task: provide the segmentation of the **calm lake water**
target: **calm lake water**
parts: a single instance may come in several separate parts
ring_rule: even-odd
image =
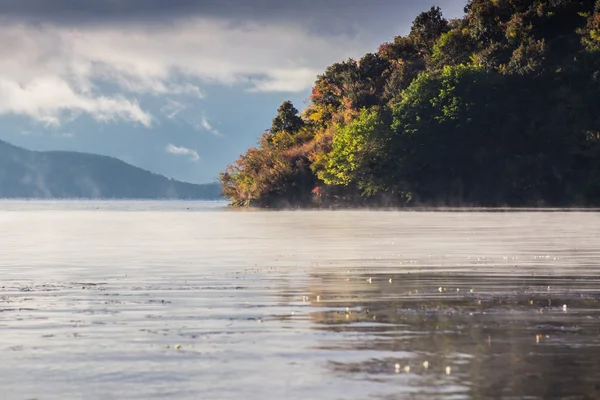
[[[0,399],[288,399],[369,399],[600,398],[600,212],[416,212],[368,211],[238,211],[225,208],[223,203],[157,202],[4,202],[0,203]]]

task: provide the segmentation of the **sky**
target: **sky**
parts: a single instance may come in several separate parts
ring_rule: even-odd
[[[0,9],[0,139],[33,150],[69,150],[113,156],[139,167],[177,179],[196,183],[213,182],[222,170],[248,148],[255,145],[261,133],[270,126],[279,104],[290,99],[299,110],[306,107],[312,84],[328,65],[376,51],[379,44],[408,33],[414,16],[434,5],[440,6],[446,18],[461,17],[465,0],[39,0],[1,0]]]

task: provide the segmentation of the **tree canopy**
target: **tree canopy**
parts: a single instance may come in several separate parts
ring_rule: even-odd
[[[600,0],[472,0],[467,3],[463,18],[447,21],[437,6],[417,16],[408,35],[399,36],[358,60],[349,59],[332,65],[317,77],[308,105],[301,115],[289,101],[281,105],[270,129],[261,139],[257,148],[251,149],[221,175],[224,195],[236,205],[277,206],[385,205],[582,206],[600,205]]]

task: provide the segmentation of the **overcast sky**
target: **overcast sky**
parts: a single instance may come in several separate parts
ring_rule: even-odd
[[[439,5],[447,18],[461,16],[465,0],[415,1],[403,0],[1,0],[0,8],[0,138],[34,150],[73,150],[114,156],[146,169],[185,181],[206,182],[214,180],[222,169],[255,142],[262,131],[269,127],[277,107],[284,100],[292,100],[299,109],[303,109],[314,79],[330,64],[376,50],[379,44],[408,31],[415,16],[433,5]]]

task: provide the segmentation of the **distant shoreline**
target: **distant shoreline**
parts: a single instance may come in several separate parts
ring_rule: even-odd
[[[0,211],[6,211],[2,209],[2,204],[61,204],[77,203],[94,204],[106,203],[111,204],[143,204],[162,203],[174,205],[178,203],[218,205],[220,209],[231,211],[248,212],[288,212],[292,211],[303,212],[361,212],[365,211],[374,212],[430,213],[521,213],[544,212],[548,213],[573,212],[600,212],[600,207],[471,207],[420,207],[416,206],[406,207],[313,207],[259,207],[255,206],[245,207],[232,206],[226,199],[219,198],[215,199],[168,199],[136,198],[131,199],[119,198],[100,198],[96,199],[90,198],[0,198]]]
[[[109,198],[67,197],[46,198],[40,197],[32,197],[28,198],[22,197],[0,197],[0,202],[5,201],[12,201],[16,202],[23,201],[36,201],[41,202],[46,201],[50,202],[55,201],[91,201],[89,202],[98,201],[107,201],[116,202],[121,201],[125,202],[130,201],[140,201],[175,202],[179,201],[200,202],[228,202],[224,199],[220,198]]]

